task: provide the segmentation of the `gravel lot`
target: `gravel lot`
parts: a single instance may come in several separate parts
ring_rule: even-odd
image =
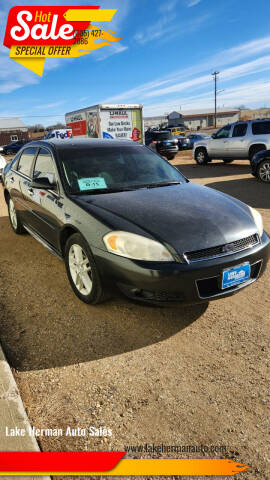
[[[159,308],[139,305],[119,296],[99,306],[88,306],[77,300],[70,287],[62,263],[28,235],[17,236],[11,231],[1,190],[0,195],[0,309],[1,313],[0,336],[4,350],[13,369],[30,421],[36,428],[97,427],[104,426],[112,430],[112,437],[41,437],[39,442],[43,451],[123,450],[126,445],[154,444],[179,445],[215,445],[228,447],[225,453],[205,454],[205,457],[227,457],[251,466],[249,471],[238,476],[243,480],[269,480],[269,418],[270,396],[269,373],[269,326],[270,320],[269,269],[259,281],[230,298],[212,302],[207,306]],[[266,230],[270,231],[270,187],[257,182],[249,173],[249,162],[236,162],[229,166],[217,161],[205,167],[194,165],[189,152],[180,152],[173,162],[189,178],[232,195],[259,209],[263,216]],[[203,454],[167,454],[179,458],[201,458]],[[126,457],[165,457],[159,454],[133,453]]]

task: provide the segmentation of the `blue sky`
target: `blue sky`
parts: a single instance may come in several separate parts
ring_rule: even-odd
[[[145,115],[157,115],[177,109],[185,110],[211,108],[213,104],[213,81],[211,75],[212,70],[220,71],[218,86],[221,91],[218,96],[218,107],[232,107],[243,105],[250,107],[270,106],[270,33],[269,28],[270,2],[262,0],[168,0],[163,2],[158,0],[105,0],[98,2],[83,1],[43,2],[0,0],[0,116],[20,116],[26,124],[42,123],[46,125],[64,120],[64,113],[69,111],[98,103],[143,103]],[[8,58],[9,50],[2,45],[8,11],[13,5],[98,5],[102,8],[118,8],[117,12],[108,27],[124,38],[119,42],[77,59],[46,59],[43,77],[39,77]]]

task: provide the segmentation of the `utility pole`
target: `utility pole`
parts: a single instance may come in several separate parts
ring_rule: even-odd
[[[214,84],[215,100],[215,107],[214,122],[214,126],[216,129],[216,125],[217,109],[217,75],[221,72],[216,71],[212,73],[212,75],[214,78]]]

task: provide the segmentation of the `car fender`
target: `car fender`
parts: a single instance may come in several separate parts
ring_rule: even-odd
[[[207,140],[198,140],[193,143],[193,159],[195,155],[195,150],[199,147],[204,147],[208,152],[207,147],[208,143]]]
[[[259,138],[261,139],[251,140],[249,143],[249,148],[251,148],[253,146],[263,144],[265,145],[266,149],[269,149],[266,147],[269,147],[270,149],[270,139],[267,140],[266,138]]]

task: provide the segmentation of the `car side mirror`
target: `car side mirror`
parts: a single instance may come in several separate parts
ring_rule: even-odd
[[[214,140],[216,138],[216,134],[213,134],[212,137]]]
[[[30,188],[44,189],[47,190],[56,190],[56,184],[55,182],[51,183],[47,177],[40,177],[36,179],[34,179],[32,180],[29,185]]]

